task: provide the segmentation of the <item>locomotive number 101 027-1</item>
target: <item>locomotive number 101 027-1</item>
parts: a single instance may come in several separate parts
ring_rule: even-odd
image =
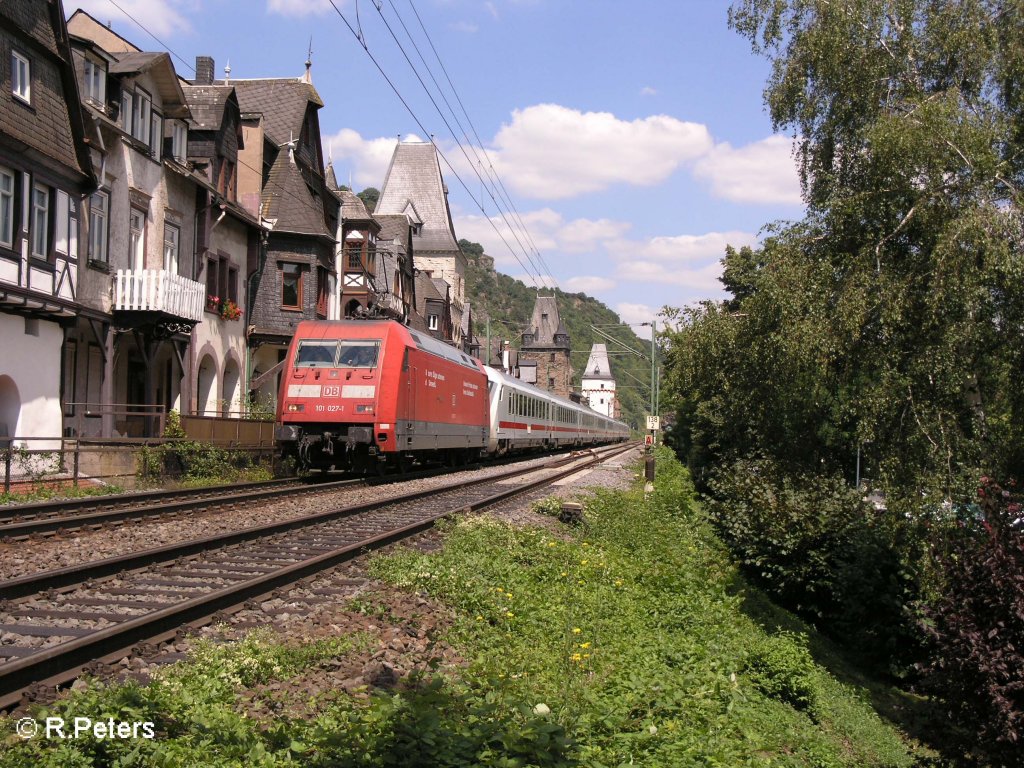
[[[314,410],[317,412],[343,412],[344,408],[342,405],[334,404],[325,405],[323,404],[316,404]]]

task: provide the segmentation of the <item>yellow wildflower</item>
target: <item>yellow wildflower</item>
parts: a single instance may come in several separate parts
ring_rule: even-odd
[[[587,565],[588,561],[587,559],[583,559],[582,561],[581,559],[581,565]]]
[[[582,631],[579,627],[575,627],[572,629],[572,633],[577,635],[581,633]]]
[[[506,615],[507,617],[511,618],[515,616],[516,615],[512,612],[507,610]]]
[[[588,641],[583,643],[578,646],[582,649],[587,649],[591,646],[591,642]]]
[[[579,653],[573,653],[570,657],[572,661],[579,662],[582,658],[581,654]]]

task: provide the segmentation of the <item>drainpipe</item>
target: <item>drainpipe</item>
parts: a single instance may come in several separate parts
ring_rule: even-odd
[[[252,312],[255,305],[255,292],[253,288],[254,280],[258,283],[264,273],[268,250],[269,233],[272,226],[261,218],[260,223],[258,267],[247,279],[246,284],[246,308],[245,321],[248,329],[249,320],[252,316]],[[244,374],[245,380],[245,393],[246,403],[249,402],[251,392],[250,387],[252,376],[250,345],[248,339],[249,334],[246,333]]]

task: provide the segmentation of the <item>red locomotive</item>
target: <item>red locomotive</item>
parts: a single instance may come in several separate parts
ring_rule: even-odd
[[[480,455],[488,440],[488,380],[481,363],[451,346],[392,321],[307,321],[299,324],[287,354],[279,397],[275,435],[282,455],[295,457],[301,466],[317,469],[344,469],[379,471],[391,466],[403,470],[414,457],[429,452],[455,465]]]

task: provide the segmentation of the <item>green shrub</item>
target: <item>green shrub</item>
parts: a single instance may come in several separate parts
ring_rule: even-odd
[[[866,510],[856,493],[839,478],[793,477],[769,460],[740,460],[717,472],[711,481],[708,509],[723,538],[755,579],[790,607],[805,615],[817,618],[834,615],[837,607],[839,563],[859,530],[865,526]]]
[[[748,575],[786,607],[815,622],[854,649],[883,666],[910,663],[921,646],[909,607],[918,597],[918,577],[909,548],[902,543],[911,538],[903,525],[875,512],[841,477],[814,477],[801,473],[790,473],[772,461],[746,459],[716,471],[709,484],[708,511],[722,537],[739,560]]]
[[[799,710],[812,709],[816,701],[816,691],[814,681],[816,670],[813,660],[806,646],[806,638],[784,632],[771,636],[766,636],[752,648],[746,661],[745,672],[757,688],[767,696],[790,705]]]

